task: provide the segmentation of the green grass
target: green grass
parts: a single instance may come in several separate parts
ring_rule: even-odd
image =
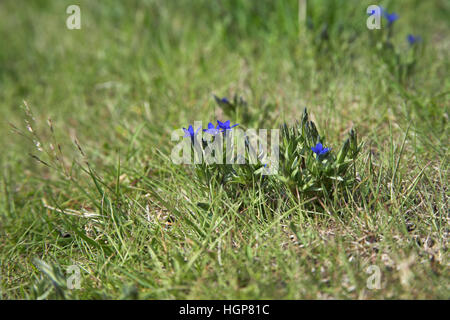
[[[393,51],[377,48],[374,39],[380,34],[367,29],[365,9],[372,1],[308,1],[308,28],[298,23],[298,1],[126,1],[80,1],[82,30],[66,29],[66,8],[72,1],[32,1],[19,7],[17,1],[0,2],[0,143],[1,151],[0,234],[0,298],[6,299],[68,298],[73,299],[120,298],[166,299],[450,299],[450,281],[448,265],[448,194],[449,21],[450,8],[447,1],[385,1],[381,4],[401,17],[395,22],[392,42],[401,60],[392,64]],[[282,201],[280,194],[266,194],[255,182],[237,194],[228,192],[225,186],[199,184],[191,167],[171,164],[171,132],[197,120],[206,122],[228,118],[213,100],[213,94],[231,97],[236,93],[247,100],[251,111],[244,127],[274,128],[300,119],[305,106],[330,146],[338,148],[353,126],[364,145],[354,167],[361,182],[351,188],[326,198],[310,199],[302,195]],[[423,37],[414,70],[405,75],[401,66],[411,53],[405,39],[409,32]],[[66,289],[66,269],[72,264],[81,268],[81,290]],[[369,289],[367,268],[373,264],[381,270],[381,289]],[[264,104],[273,104],[267,116],[259,116]],[[27,133],[31,140],[16,133],[8,123]],[[38,139],[49,154],[37,150],[34,140]],[[23,100],[34,113],[34,121],[27,115]],[[24,119],[28,119],[36,136],[27,131]],[[241,114],[230,120],[243,123]],[[36,161],[32,154],[54,168]],[[74,142],[76,136],[82,153]]]

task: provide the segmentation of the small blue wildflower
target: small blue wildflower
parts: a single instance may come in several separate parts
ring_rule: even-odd
[[[214,97],[217,103],[222,104],[220,103],[227,104],[231,104],[231,103],[226,97],[220,98],[215,95],[214,96]]]
[[[376,12],[376,10],[373,10],[367,14],[370,16],[371,16],[375,14]]]
[[[390,26],[399,18],[398,14],[394,12],[390,13],[388,13],[388,11],[383,9],[383,13],[385,17],[388,21],[388,26]]]
[[[225,122],[224,123],[218,120],[217,119],[218,127],[223,130],[221,131],[224,132],[227,130],[231,130],[234,127],[238,125],[239,124],[234,124],[234,125],[230,127],[230,120],[229,120]]]
[[[421,41],[421,37],[419,36],[415,36],[411,34],[410,33],[407,37],[407,41],[408,41],[410,45],[414,45],[416,42],[420,42]]]
[[[217,135],[220,131],[219,126],[218,124],[215,128],[214,125],[210,122],[208,125],[208,129],[203,129],[203,131],[212,135]]]
[[[317,143],[315,147],[311,147],[311,150],[317,155],[317,159],[320,156],[324,155],[330,151],[332,149],[328,148],[323,148],[323,146],[320,142],[318,143]]]
[[[192,141],[193,139],[194,141],[194,139],[198,132],[201,128],[200,126],[194,133],[194,127],[193,129],[192,125],[189,125],[188,129],[187,129],[183,127],[183,129],[185,133],[184,137],[190,137]]]

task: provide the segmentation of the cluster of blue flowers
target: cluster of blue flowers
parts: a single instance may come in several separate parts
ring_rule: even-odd
[[[240,124],[230,125],[230,120],[223,122],[217,120],[217,125],[215,126],[210,122],[207,129],[203,129],[202,131],[212,135],[216,135],[221,132],[225,132]],[[327,154],[332,148],[325,148],[320,142],[310,149],[316,154],[317,159]],[[183,127],[184,133],[185,133],[184,137],[189,138],[193,141],[201,127],[194,131],[193,125],[189,125],[188,129]]]
[[[217,121],[217,125],[215,128],[214,125],[210,122],[208,125],[208,129],[204,129],[203,131],[208,133],[212,135],[216,135],[220,132],[224,132],[231,129],[240,124],[235,124],[232,126],[230,126],[230,120],[226,121],[227,122],[222,122],[218,120]]]
[[[223,122],[217,120],[217,125],[215,126],[210,122],[207,129],[203,129],[203,131],[212,135],[216,135],[220,133],[220,132],[224,132],[231,129],[239,124],[230,125],[230,120]],[[187,137],[193,139],[197,134],[201,127],[197,128],[194,132],[194,128],[190,124],[188,128],[189,129],[183,128],[185,134],[184,137]]]
[[[388,23],[388,27],[391,27],[395,21],[399,20],[399,16],[396,12],[389,13],[385,8],[381,7],[381,12],[383,17],[386,19]],[[422,40],[420,36],[415,36],[411,34],[408,34],[407,39],[408,42],[411,46],[418,42]],[[368,15],[372,15],[375,14],[375,10],[371,10],[373,11]]]

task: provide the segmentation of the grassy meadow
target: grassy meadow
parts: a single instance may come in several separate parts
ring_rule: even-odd
[[[426,1],[412,0],[383,1],[378,4],[399,16],[390,25],[384,16],[380,30],[368,30],[366,8],[375,1],[301,0],[275,1],[217,0],[79,1],[59,0],[13,1],[0,1],[0,191],[0,299],[450,299],[450,279],[448,255],[449,219],[448,167],[450,86],[450,2],[443,0]],[[225,181],[215,178],[213,169],[204,169],[213,177],[203,181],[193,166],[171,163],[172,131],[202,120],[204,128],[210,122],[230,120],[243,128],[275,128],[301,121],[305,106],[332,158],[337,156],[353,127],[360,151],[348,162],[344,178],[321,174],[326,162],[318,162],[306,141],[303,158],[318,186],[306,192],[298,171],[286,181],[272,176],[263,181],[252,173]],[[68,30],[66,8],[73,3],[81,8],[81,30]],[[215,100],[214,96],[246,100],[233,109]],[[79,289],[69,287],[72,265],[79,271]],[[408,42],[407,35],[421,36]]]

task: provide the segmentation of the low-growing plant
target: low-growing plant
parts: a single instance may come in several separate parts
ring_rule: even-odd
[[[288,187],[290,191],[297,195],[301,194],[309,197],[323,193],[328,195],[339,186],[349,186],[356,180],[356,172],[355,161],[361,148],[358,144],[355,130],[351,129],[348,137],[336,155],[331,148],[325,148],[323,145],[326,140],[325,137],[319,135],[318,131],[314,122],[308,119],[308,114],[305,108],[301,121],[291,126],[284,124],[282,128],[280,150],[280,174],[277,178],[284,183]],[[355,170],[352,175],[348,169],[352,164]]]
[[[202,129],[221,141],[219,146],[222,158],[220,163],[209,163],[202,161],[194,165],[197,181],[208,187],[221,187],[232,195],[236,195],[240,190],[256,185],[266,192],[275,192],[287,195],[286,190],[298,198],[308,199],[314,197],[328,197],[340,187],[349,187],[357,180],[355,163],[362,144],[358,145],[357,136],[355,130],[351,129],[348,137],[341,148],[335,153],[332,148],[324,147],[326,138],[320,135],[313,121],[309,119],[307,110],[305,107],[301,120],[293,125],[283,124],[280,129],[279,154],[276,174],[268,174],[268,170],[275,164],[269,162],[266,154],[260,144],[250,143],[250,137],[245,134],[245,153],[234,152],[237,146],[232,143],[222,143],[229,137],[233,127],[238,125],[230,126],[230,120],[224,123],[217,121],[217,127],[210,122],[207,129]],[[185,137],[191,139],[191,150],[205,159],[206,154],[211,152],[210,147],[203,135],[200,139],[197,135],[201,128],[195,129],[190,125],[185,131]],[[220,104],[234,105],[225,98],[220,99],[216,98]],[[348,169],[353,166],[353,173]],[[285,201],[284,197],[278,200]],[[232,138],[227,142],[233,142]]]

